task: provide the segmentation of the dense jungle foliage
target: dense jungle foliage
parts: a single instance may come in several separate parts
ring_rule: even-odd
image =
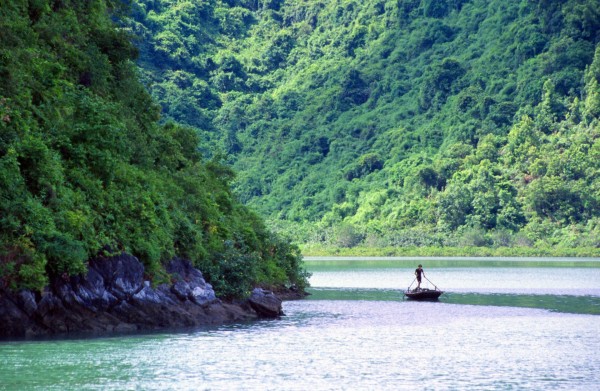
[[[223,156],[238,174],[233,184],[240,200],[267,218],[270,226],[293,235],[300,243],[334,247],[375,246],[479,246],[517,248],[600,248],[600,2],[594,0],[232,0],[136,0],[127,27],[136,35],[144,81],[168,118],[199,130],[205,156]]]
[[[190,259],[204,274],[221,297],[241,297],[255,285],[277,286],[296,284],[302,289],[306,283],[299,249],[267,230],[262,220],[236,199],[230,187],[235,174],[217,158],[203,161],[199,148],[200,139],[195,129],[170,123],[159,125],[159,108],[139,81],[135,60],[137,51],[128,32],[115,23],[131,11],[118,0],[0,0],[0,288],[42,288],[52,275],[65,278],[85,271],[86,261],[91,257],[126,251],[142,259],[149,278],[158,283],[168,278],[161,265],[175,256]]]

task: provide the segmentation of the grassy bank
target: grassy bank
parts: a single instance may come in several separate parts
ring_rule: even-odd
[[[498,247],[494,248],[490,247],[384,247],[380,248],[368,247],[358,247],[348,248],[314,245],[300,245],[302,256],[457,256],[502,257],[600,257],[600,248],[594,248],[588,247],[584,248],[520,247]]]

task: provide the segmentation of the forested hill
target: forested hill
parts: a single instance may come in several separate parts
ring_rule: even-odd
[[[163,265],[174,257],[188,258],[199,268],[221,297],[244,296],[254,286],[305,285],[298,249],[267,230],[262,219],[241,204],[231,192],[232,170],[215,160],[203,160],[198,148],[200,141],[196,130],[173,124],[159,125],[159,108],[139,81],[135,61],[137,50],[129,40],[133,37],[116,23],[131,11],[119,0],[0,0],[0,294],[6,289],[33,288],[40,289],[50,281],[84,273],[89,258],[108,256],[125,251],[140,258],[145,265],[146,277],[156,284],[169,280]]]
[[[128,27],[138,37],[139,61],[148,88],[161,105],[165,116],[199,130],[205,156],[224,154],[238,176],[233,184],[242,201],[268,218],[272,226],[293,233],[300,242],[342,246],[367,245],[463,245],[600,247],[600,124],[600,6],[598,1],[578,0],[507,1],[503,0],[218,0],[206,1],[136,0]]]

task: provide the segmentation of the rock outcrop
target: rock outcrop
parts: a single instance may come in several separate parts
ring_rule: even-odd
[[[271,318],[278,317],[284,314],[282,308],[282,300],[277,297],[272,291],[265,290],[260,288],[255,288],[252,293],[248,301],[250,305],[256,312],[260,317],[267,317]]]
[[[256,319],[259,315],[246,304],[238,305],[224,303],[217,298],[211,285],[204,280],[201,272],[193,267],[189,261],[178,259],[171,260],[166,269],[171,277],[171,283],[153,287],[144,277],[144,268],[137,258],[126,254],[111,257],[92,258],[86,275],[55,279],[43,292],[26,291],[12,292],[0,290],[0,338],[29,337],[60,334],[85,333],[98,334],[218,324]]]

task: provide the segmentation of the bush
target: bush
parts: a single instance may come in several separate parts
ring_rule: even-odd
[[[363,239],[364,236],[352,225],[348,224],[344,224],[336,229],[334,239],[334,243],[336,246],[350,248],[357,246]]]
[[[466,229],[462,232],[460,242],[462,246],[471,247],[469,246],[476,247],[484,247],[490,245],[490,241],[487,237],[484,229],[476,227],[472,227]]]

